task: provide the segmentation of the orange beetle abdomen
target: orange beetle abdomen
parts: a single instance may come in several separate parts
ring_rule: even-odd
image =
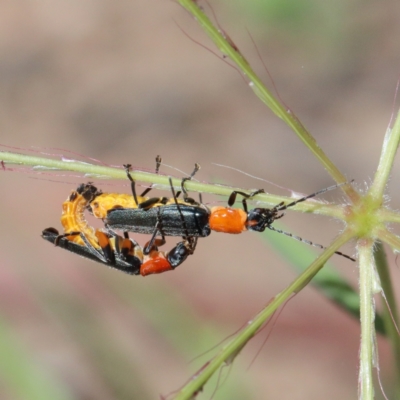
[[[93,246],[93,247],[98,248],[97,240],[94,235],[95,233],[94,229],[89,225],[85,218],[84,213],[85,208],[88,202],[82,195],[76,191],[73,191],[67,200],[63,203],[61,221],[65,233],[76,232],[82,232]],[[66,238],[71,241],[83,246],[85,245],[80,235],[71,235]]]
[[[213,207],[211,210],[211,214],[209,220],[209,225],[212,230],[225,233],[238,234],[246,230],[247,230],[246,224],[247,218],[247,214],[244,210],[240,209],[233,209],[225,207]]]

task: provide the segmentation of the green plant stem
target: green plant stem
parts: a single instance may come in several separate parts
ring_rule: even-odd
[[[376,264],[382,287],[382,294],[386,300],[383,303],[383,310],[381,314],[384,322],[386,334],[391,343],[393,357],[394,355],[395,369],[397,374],[396,385],[397,398],[400,398],[400,338],[398,328],[399,324],[398,311],[393,288],[391,280],[385,251],[381,242],[375,243],[375,250],[374,255]]]
[[[25,165],[33,166],[35,171],[70,171],[82,173],[86,177],[101,179],[107,178],[127,180],[126,172],[122,169],[90,164],[85,162],[56,160],[51,158],[37,157],[9,152],[0,152],[0,158],[6,165],[10,164]],[[295,211],[308,212],[332,217],[344,220],[346,218],[342,207],[337,205],[324,203],[313,200],[301,203],[290,209]],[[245,192],[249,190],[241,188],[201,183],[192,180],[185,183],[185,187],[190,191],[219,195],[228,196],[235,190]],[[164,189],[170,191],[169,180],[169,176],[145,172],[137,170],[132,170],[131,175],[135,180],[159,185],[163,185],[157,189]],[[287,204],[293,201],[293,198],[268,194],[260,194],[254,197],[254,200],[266,205],[273,206],[283,201]],[[172,179],[174,187],[180,190],[181,179]]]
[[[377,215],[380,221],[384,223],[388,222],[399,223],[400,223],[400,215],[398,212],[389,210],[389,209],[382,208],[378,210],[377,211]]]
[[[393,128],[388,128],[385,136],[380,159],[379,163],[374,179],[373,183],[370,188],[369,193],[374,199],[379,200],[383,200],[383,195],[386,187],[393,164],[396,153],[399,145],[400,139],[400,119],[398,114],[395,121]]]
[[[382,229],[377,232],[377,237],[381,240],[386,243],[390,246],[397,252],[400,252],[400,238],[392,233],[385,229]]]
[[[248,81],[250,86],[254,92],[271,110],[276,115],[281,119],[296,133],[298,137],[314,155],[337,183],[345,183],[347,179],[332,162],[318,145],[312,136],[301,123],[293,112],[285,106],[279,102],[265,86],[244,57],[239,51],[236,46],[232,46],[232,42],[226,33],[214,26],[210,20],[193,0],[178,0],[179,4],[195,17],[195,19],[200,25],[222,53],[228,56],[242,72]],[[350,185],[346,185],[341,188],[354,203],[359,199],[359,195]]]
[[[376,280],[374,259],[373,254],[373,240],[367,239],[359,240],[358,247],[360,267],[360,311],[361,333],[360,356],[359,383],[360,399],[367,400],[372,400],[374,397],[374,389],[373,384],[372,369],[374,361],[374,347],[376,342],[375,337],[374,320],[375,308],[373,296],[375,292]]]
[[[242,329],[236,337],[223,347],[219,354],[215,357],[191,379],[189,383],[182,388],[175,398],[175,400],[188,400],[193,398],[194,394],[201,390],[204,385],[217,370],[225,363],[231,363],[236,356],[246,344],[257,332],[274,312],[287,300],[293,295],[301,291],[321,269],[332,254],[342,246],[346,242],[351,239],[351,231],[346,231],[338,237],[307,269],[284,290],[273,298],[264,309],[249,322],[244,329]]]

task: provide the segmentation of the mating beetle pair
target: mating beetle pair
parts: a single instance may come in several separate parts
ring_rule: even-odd
[[[165,243],[164,234],[160,240],[154,236],[143,248],[125,232],[123,238],[110,229],[102,230],[95,229],[89,225],[84,216],[84,212],[92,201],[98,196],[103,195],[91,184],[81,184],[68,198],[63,204],[63,211],[61,220],[65,233],[60,235],[55,228],[47,228],[42,233],[43,238],[56,245],[82,256],[131,274],[140,274],[144,276],[149,274],[162,272],[173,269],[182,263],[194,251],[197,240],[190,237],[185,238],[168,252],[158,251],[158,247]]]
[[[61,219],[65,233],[60,235],[53,227],[43,231],[42,237],[54,244],[85,257],[128,273],[145,275],[164,272],[175,268],[185,261],[188,256],[194,253],[198,237],[206,237],[213,231],[238,234],[246,230],[261,232],[267,228],[287,235],[311,245],[324,248],[324,246],[316,244],[275,228],[272,225],[275,220],[281,218],[284,210],[319,194],[336,188],[340,185],[335,185],[301,198],[285,205],[283,202],[271,208],[254,208],[248,212],[247,201],[264,190],[258,190],[249,194],[237,191],[232,192],[226,208],[220,206],[209,208],[200,202],[195,201],[189,197],[185,188],[185,182],[193,177],[199,168],[198,164],[190,176],[182,179],[181,185],[183,200],[178,199],[180,192],[176,195],[170,178],[172,198],[149,198],[144,196],[152,189],[146,189],[140,196],[136,196],[135,183],[129,172],[130,165],[125,166],[128,178],[131,182],[132,195],[99,192],[92,184],[82,184],[69,197],[63,205],[63,214]],[[96,230],[89,226],[84,216],[85,209],[89,210],[95,217],[103,219],[106,226],[104,231]],[[160,252],[157,248],[165,243],[165,236],[181,236],[183,240],[168,252]],[[135,241],[129,238],[127,231],[153,235],[143,248]],[[231,209],[238,194],[242,196],[243,209]],[[162,158],[156,157],[156,172],[158,173]],[[115,228],[124,231],[123,238],[114,232]],[[353,258],[340,252],[334,252],[353,261]]]

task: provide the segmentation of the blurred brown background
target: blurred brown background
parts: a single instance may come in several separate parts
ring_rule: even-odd
[[[42,152],[67,154],[68,150],[112,164],[128,163],[153,170],[155,155],[161,154],[165,163],[189,172],[197,161],[202,167],[197,179],[227,183],[245,188],[264,187],[267,191],[288,196],[287,192],[211,163],[229,165],[299,192],[310,193],[334,183],[296,136],[257,99],[237,72],[186,36],[219,53],[193,19],[173,1],[160,0],[142,1],[24,1],[0,1],[0,144],[25,148],[38,147]],[[295,273],[254,233],[232,236],[217,234],[200,241],[196,254],[175,272],[146,278],[130,277],[52,247],[40,238],[40,232],[49,225],[60,229],[61,203],[84,178],[1,172],[0,319],[1,334],[0,399],[154,399],[180,387],[213,353],[189,362],[238,329],[295,277]],[[211,0],[218,21],[267,84],[272,87],[256,49],[268,67],[282,99],[293,110],[337,166],[362,189],[373,178],[384,134],[392,113],[394,93],[400,70],[398,4],[397,0],[319,2],[315,0],[289,1],[236,0],[231,2]],[[267,334],[263,332],[244,349],[231,368],[225,368],[214,399],[354,399],[357,392],[359,325],[309,287],[290,302],[281,314],[266,345],[251,364]],[[326,245],[336,235],[339,224],[314,216],[289,213],[284,221],[291,231]],[[383,381],[390,387],[391,356],[384,340],[380,341],[380,359]],[[336,256],[333,263],[357,286],[357,267]],[[400,202],[398,162],[388,191],[394,206]],[[215,379],[198,398],[209,398],[218,383]],[[130,191],[125,182],[118,182],[111,190]],[[340,191],[330,193],[325,198],[342,200]],[[101,180],[95,183],[105,191],[110,190]],[[164,165],[163,172],[178,174]],[[398,269],[394,269],[394,281],[399,279]],[[351,245],[343,251],[353,254]]]

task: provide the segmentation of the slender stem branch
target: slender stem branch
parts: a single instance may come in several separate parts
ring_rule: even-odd
[[[116,179],[127,179],[126,172],[122,169],[90,164],[85,162],[56,160],[51,158],[39,157],[9,152],[0,152],[0,160],[6,164],[19,164],[33,166],[35,170],[60,171],[58,170],[79,172],[86,176],[101,179],[109,178]],[[312,200],[300,203],[289,210],[320,214],[344,220],[345,216],[344,211],[342,206]],[[235,190],[244,192],[250,191],[242,188],[208,184],[199,182],[193,180],[185,182],[185,186],[189,191],[193,191],[218,195],[229,196]],[[169,181],[169,176],[135,170],[131,170],[131,175],[135,180],[145,182],[161,185],[158,189],[170,190]],[[254,199],[264,205],[274,206],[282,202],[289,203],[293,201],[293,198],[268,194],[260,194],[254,197]],[[174,187],[180,188],[181,183],[181,179],[172,179]]]
[[[393,128],[388,128],[385,136],[380,159],[379,163],[374,179],[373,183],[368,193],[375,199],[381,201],[383,197],[384,192],[393,164],[396,153],[399,145],[400,139],[400,113],[399,113],[394,124]]]
[[[196,20],[222,53],[228,56],[237,66],[248,80],[251,88],[254,92],[271,110],[276,115],[281,119],[295,132],[298,137],[308,148],[320,162],[337,183],[343,183],[348,180],[339,170],[318,145],[313,137],[301,123],[293,112],[276,99],[270,91],[265,86],[244,57],[230,39],[226,33],[214,26],[210,20],[204,13],[194,0],[177,0],[188,12],[194,16]],[[353,203],[359,199],[359,195],[351,185],[346,185],[341,188],[348,196]]]
[[[395,251],[400,252],[400,238],[387,230],[388,229],[381,229],[376,233],[380,240],[386,243],[392,247],[392,249],[397,250]]]
[[[374,396],[374,389],[373,384],[372,369],[374,361],[374,352],[378,349],[374,349],[375,343],[375,334],[374,323],[375,305],[373,296],[375,292],[375,281],[377,277],[376,272],[373,254],[373,240],[367,239],[359,240],[358,252],[359,250],[360,274],[360,311],[361,333],[360,356],[359,385],[359,398],[363,400],[373,400]]]
[[[377,210],[377,216],[382,223],[391,222],[396,223],[400,223],[400,215],[398,212],[390,210],[385,208],[380,208],[382,209]]]
[[[389,266],[388,266],[386,254],[383,246],[381,242],[375,243],[375,250],[374,255],[376,264],[382,287],[382,294],[386,301],[383,302],[383,307],[382,316],[385,326],[385,330],[392,346],[397,379],[395,379],[396,385],[395,389],[398,395],[400,395],[400,337],[398,332],[398,328],[399,324],[398,312],[392,282],[390,278]]]
[[[214,373],[225,363],[231,362],[246,344],[257,332],[277,309],[280,306],[294,294],[300,292],[321,269],[332,254],[351,238],[351,232],[346,231],[335,240],[311,265],[282,292],[275,296],[261,312],[251,320],[241,332],[223,348],[219,354],[215,357],[197,374],[192,379],[176,396],[174,400],[183,400],[192,399],[194,394],[198,392]]]

